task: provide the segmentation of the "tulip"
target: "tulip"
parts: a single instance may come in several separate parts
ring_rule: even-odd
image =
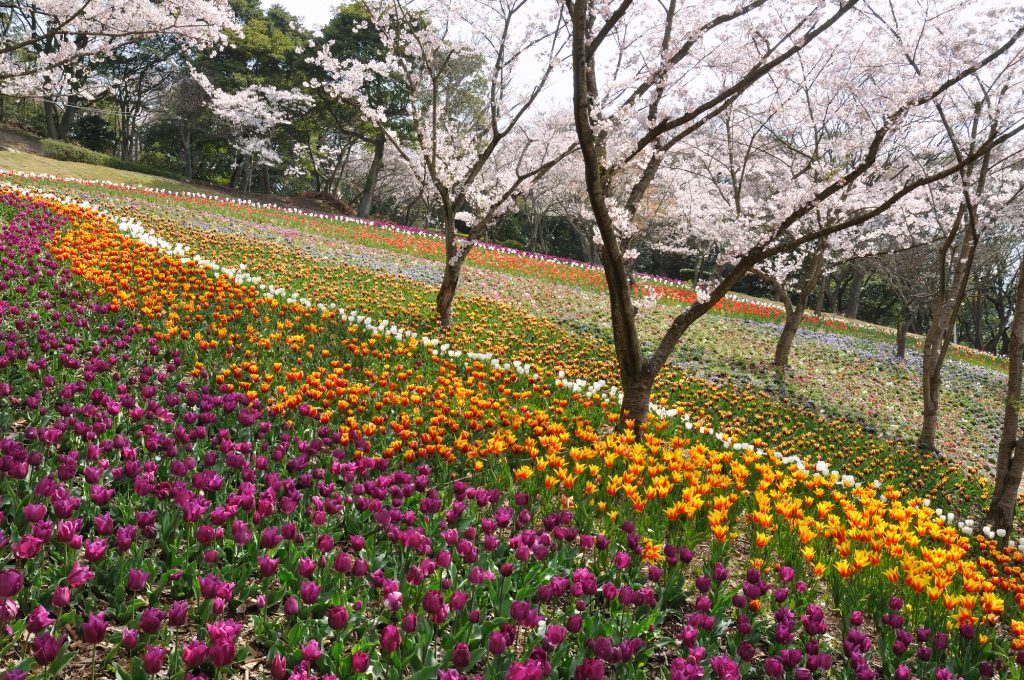
[[[194,639],[185,645],[182,650],[182,660],[187,666],[194,667],[199,667],[205,662],[208,651],[208,647],[206,643],[198,639]]]
[[[303,659],[306,663],[313,663],[323,654],[319,647],[319,642],[316,640],[308,640],[301,650]]]
[[[354,652],[351,657],[351,665],[353,673],[363,673],[368,669],[369,663],[369,655],[365,652],[360,651],[358,652]]]
[[[287,676],[287,661],[285,657],[277,653],[271,661],[271,676],[276,680],[284,680]]]
[[[186,600],[179,600],[174,602],[168,611],[168,620],[171,625],[178,626],[182,626],[186,624],[188,616],[188,604]]]
[[[122,645],[125,649],[132,650],[138,643],[139,634],[137,630],[129,628],[125,628],[122,632]]]
[[[32,642],[33,656],[37,663],[43,666],[49,665],[57,656],[66,638],[63,636],[58,640],[48,633],[43,632],[35,635]]]
[[[343,606],[333,606],[328,609],[327,613],[328,623],[331,628],[335,630],[340,630],[345,628],[349,619],[349,614],[347,608]]]
[[[233,662],[236,654],[236,648],[233,640],[226,637],[222,637],[213,641],[208,650],[208,657],[210,661],[215,667],[219,668],[227,666]]]
[[[82,625],[82,636],[84,641],[89,644],[97,644],[103,640],[108,625],[104,618],[104,611],[97,614],[89,614],[86,620]]]
[[[463,642],[455,644],[452,654],[452,661],[455,666],[459,668],[468,667],[471,661],[471,656],[469,648],[467,644]]]
[[[66,586],[57,586],[51,598],[51,605],[57,609],[62,609],[70,604],[71,596],[71,590]]]
[[[148,645],[142,657],[142,663],[144,671],[150,675],[157,675],[162,669],[169,651],[160,645]]]
[[[39,605],[29,614],[26,620],[26,629],[31,633],[37,633],[53,624],[55,620],[43,606]]]
[[[144,590],[149,579],[150,573],[133,568],[129,569],[126,581],[126,590],[133,592],[138,592]]]
[[[397,627],[389,624],[382,629],[380,647],[383,654],[388,654],[397,650],[400,644],[400,633]]]
[[[505,653],[507,646],[506,638],[500,632],[496,630],[491,632],[488,641],[488,650],[495,656],[499,656]]]
[[[153,634],[159,631],[166,614],[160,609],[151,607],[144,609],[139,621],[138,628],[143,632],[149,634]]]
[[[22,574],[17,569],[7,569],[0,572],[0,598],[12,597],[20,591],[23,585],[24,581]]]
[[[321,589],[319,585],[311,581],[303,581],[300,586],[300,594],[303,602],[309,605],[313,604],[317,601]]]

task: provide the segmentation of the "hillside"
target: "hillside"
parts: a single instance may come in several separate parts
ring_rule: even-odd
[[[655,392],[660,411],[642,433],[615,433],[618,399],[599,276],[591,269],[496,248],[475,251],[449,333],[439,337],[431,310],[440,264],[433,235],[210,196],[6,174],[5,180],[37,193],[0,189],[3,254],[13,283],[0,291],[0,325],[9,349],[0,368],[1,477],[16,562],[0,571],[0,594],[31,615],[0,649],[3,666],[72,679],[101,665],[108,677],[185,676],[185,668],[284,678],[291,671],[424,678],[470,670],[486,677],[539,677],[575,666],[596,677],[668,677],[712,648],[725,677],[776,676],[798,652],[807,671],[884,668],[892,639],[917,639],[920,650],[906,659],[923,678],[1012,662],[1024,641],[1024,540],[1003,547],[977,523],[990,483],[979,469],[1002,377],[995,359],[960,350],[948,369],[943,439],[951,455],[935,456],[912,450],[914,359],[896,364],[884,330],[830,318],[812,320],[797,342],[795,370],[783,394],[765,368],[779,309],[765,301],[731,298],[695,328]],[[13,643],[50,610],[65,608],[71,639],[35,634],[32,653]],[[665,295],[641,317],[655,330],[690,293],[678,283],[651,281]],[[874,637],[884,641],[854,658],[843,648]]]

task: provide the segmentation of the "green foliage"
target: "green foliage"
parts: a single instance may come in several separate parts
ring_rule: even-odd
[[[109,166],[109,162],[113,158],[103,154],[72,143],[50,139],[45,139],[41,141],[44,155],[55,160],[84,163]]]
[[[115,137],[113,129],[104,117],[98,114],[90,114],[77,119],[71,130],[71,139],[76,143],[88,149],[96,152],[105,153],[114,148],[115,144]]]
[[[181,178],[178,174],[165,168],[151,166],[126,161],[70,143],[51,139],[42,139],[41,143],[44,156],[58,161],[84,163],[112,168],[161,176],[176,179]]]

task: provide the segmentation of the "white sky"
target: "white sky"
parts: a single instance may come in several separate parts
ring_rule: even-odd
[[[293,14],[299,17],[307,28],[320,28],[327,23],[333,14],[333,10],[337,3],[336,0],[261,0],[261,3],[265,8],[275,4],[280,5]]]

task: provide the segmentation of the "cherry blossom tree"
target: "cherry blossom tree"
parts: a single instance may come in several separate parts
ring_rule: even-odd
[[[246,192],[250,186],[253,168],[280,163],[281,159],[273,145],[271,135],[274,129],[289,122],[291,113],[311,104],[311,98],[306,94],[291,90],[284,90],[268,85],[250,85],[234,93],[229,93],[215,86],[201,73],[193,72],[192,77],[201,85],[208,96],[210,109],[226,123],[231,132],[232,144],[241,159],[244,175],[242,186]]]
[[[614,339],[624,397],[621,423],[646,419],[653,383],[687,329],[755,267],[827,237],[865,225],[937,181],[948,179],[1018,133],[1021,127],[1003,128],[957,158],[948,152],[922,112],[966,80],[1017,58],[1023,27],[1019,10],[980,8],[962,0],[917,4],[895,17],[872,11],[866,0],[845,0],[833,3],[756,0],[729,2],[562,0],[570,19],[575,123],[583,157],[589,201],[602,242],[601,258],[608,284]],[[738,178],[722,172],[709,184],[694,167],[701,153],[729,154],[729,144],[706,148],[697,139],[721,140],[730,113],[754,110],[747,127],[800,105],[783,83],[807,78],[794,64],[796,55],[804,55],[809,64],[825,63],[823,74],[807,84],[816,101],[828,101],[843,91],[857,95],[844,108],[844,134],[788,142],[805,150],[811,141],[819,147],[800,173],[785,172],[787,161],[763,152],[744,174],[740,208],[725,209],[718,194],[736,192]],[[713,244],[716,250],[715,276],[701,283],[697,299],[674,319],[651,354],[642,351],[629,282],[631,249],[623,246],[647,228],[638,217],[652,190],[674,184],[680,216],[673,231],[660,237],[676,248]],[[902,59],[903,45],[916,45],[921,62],[915,66]],[[927,154],[937,161],[925,167],[914,159]],[[678,181],[663,182],[665,174],[674,174]]]
[[[918,443],[924,449],[934,449],[939,418],[942,368],[955,332],[956,320],[972,279],[980,244],[998,229],[1007,227],[1006,215],[1022,197],[1024,174],[1020,169],[1020,154],[1024,151],[1019,144],[991,144],[1024,123],[1024,96],[1020,86],[1024,73],[1024,56],[1018,52],[974,74],[932,101],[931,127],[957,165],[957,172],[929,188],[927,198],[940,240],[934,260],[937,283],[930,304],[931,318],[923,349],[922,390],[922,426]],[[916,155],[923,168],[949,163],[930,154]],[[920,69],[917,55],[905,53],[905,59],[916,69]]]
[[[40,0],[14,0],[0,7],[0,85],[6,93],[35,94],[50,80],[66,78],[90,59],[110,54],[136,40],[157,35],[170,35],[197,49],[216,48],[226,43],[225,29],[238,29],[228,0]]]
[[[386,58],[368,63],[333,58],[328,43],[314,59],[329,74],[330,82],[320,83],[336,96],[357,102],[368,119],[383,123],[384,111],[373,106],[365,87],[384,74],[405,88],[415,143],[407,144],[389,127],[381,127],[389,142],[416,172],[422,170],[440,206],[445,238],[446,263],[435,306],[441,327],[452,324],[452,307],[464,263],[473,246],[505,211],[513,207],[513,198],[570,152],[573,140],[551,115],[529,117],[559,66],[565,47],[565,26],[556,8],[540,0],[433,0],[417,4],[390,0],[367,7],[372,21],[386,48]]]

